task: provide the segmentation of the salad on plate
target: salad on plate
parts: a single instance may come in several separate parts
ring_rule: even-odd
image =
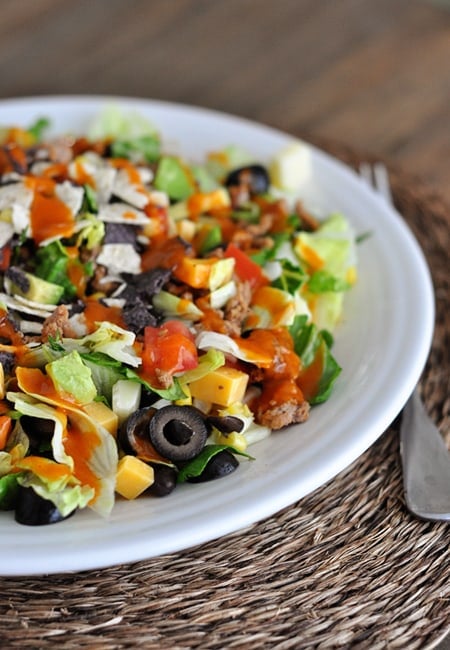
[[[312,407],[328,399],[341,369],[332,354],[333,332],[342,317],[345,292],[356,282],[355,235],[344,214],[312,215],[295,194],[298,179],[309,164],[303,145],[294,141],[265,165],[235,145],[210,153],[201,163],[189,161],[166,149],[156,128],[140,115],[124,113],[112,105],[100,114],[86,134],[47,136],[49,123],[43,118],[28,126],[6,126],[0,130],[0,509],[13,511],[17,522],[31,526],[57,522],[88,506],[104,517],[111,512],[116,498],[165,497],[181,483],[205,481],[227,476],[243,461],[253,461],[249,446],[276,431],[308,419]]]

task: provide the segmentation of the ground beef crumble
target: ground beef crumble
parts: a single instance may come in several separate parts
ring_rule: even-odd
[[[307,420],[309,416],[310,406],[307,400],[299,404],[289,401],[282,404],[276,402],[264,410],[258,408],[255,415],[257,423],[275,430],[280,429],[292,424],[301,423]]]

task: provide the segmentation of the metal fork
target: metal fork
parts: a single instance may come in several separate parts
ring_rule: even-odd
[[[417,386],[403,409],[400,431],[400,449],[403,471],[403,481],[406,505],[412,513],[422,519],[439,521],[443,520],[450,521],[450,455],[440,432],[427,415],[421,400]],[[361,177],[374,189],[380,193],[389,204],[393,205],[387,168],[381,163],[374,164],[362,163],[359,170]]]

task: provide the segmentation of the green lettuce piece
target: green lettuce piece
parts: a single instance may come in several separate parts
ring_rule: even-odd
[[[18,481],[20,474],[16,473],[4,476],[0,478],[0,510],[11,510],[15,508],[19,487],[19,483]]]
[[[102,353],[81,353],[80,355],[85,365],[90,369],[92,378],[97,390],[97,395],[103,397],[109,407],[112,403],[112,390],[115,383],[124,377],[123,367],[121,363]]]
[[[6,476],[11,472],[13,464],[12,462],[11,453],[4,451],[0,451],[0,477]]]
[[[37,265],[35,271],[36,276],[48,282],[61,286],[64,290],[62,298],[67,301],[73,299],[76,295],[76,288],[70,280],[67,272],[69,261],[69,256],[64,246],[57,240],[43,247],[39,248],[36,254]],[[90,275],[89,268],[84,265],[85,275]]]
[[[162,156],[159,161],[153,184],[156,189],[166,193],[173,201],[182,201],[186,199],[194,193],[195,187],[190,172],[180,160],[173,156]]]
[[[112,398],[112,386],[120,379],[128,379],[139,383],[149,391],[157,394],[161,397],[173,401],[187,397],[176,377],[174,379],[173,385],[166,389],[155,387],[139,376],[137,372],[105,354],[98,352],[89,353],[81,352],[80,355],[83,360],[91,369],[94,382],[100,395],[104,396],[109,404],[111,404]]]
[[[141,162],[154,163],[159,159],[161,146],[159,138],[153,135],[142,135],[128,139],[119,139],[114,141],[111,146],[111,152],[113,157],[124,158],[129,159],[136,163]]]
[[[294,248],[301,261],[303,253],[307,250],[313,251],[320,261],[322,265],[311,273],[309,280],[302,289],[302,295],[309,305],[315,322],[320,329],[333,330],[342,316],[343,304],[343,293],[349,289],[356,276],[356,245],[354,233],[347,220],[341,213],[332,214],[315,232],[301,232],[296,235],[294,243]]]
[[[30,472],[19,474],[18,483],[24,487],[31,487],[41,497],[52,502],[59,511],[63,517],[66,517],[77,509],[81,509],[87,506],[94,495],[94,489],[86,485],[72,484],[63,484],[59,481],[49,481]]]
[[[274,233],[271,238],[275,244],[270,248],[264,248],[257,252],[251,255],[251,259],[261,266],[263,266],[268,262],[277,259],[280,254],[280,250],[283,244],[288,244],[291,235],[287,232],[281,233]]]
[[[94,332],[79,339],[63,338],[62,344],[67,351],[75,350],[81,352],[97,352],[105,354],[117,361],[136,367],[141,364],[141,359],[136,353],[133,347],[135,340],[135,334],[116,325],[107,321],[102,321]]]
[[[111,511],[114,504],[116,474],[118,459],[118,452],[116,442],[109,432],[78,408],[66,406],[64,412],[45,403],[38,402],[37,397],[43,402],[47,400],[51,405],[51,400],[45,396],[29,396],[21,393],[8,392],[7,399],[15,404],[15,408],[23,414],[28,416],[53,420],[55,424],[52,439],[52,454],[56,462],[66,464],[73,472],[75,468],[74,459],[65,451],[64,442],[71,434],[72,430],[76,431],[76,436],[91,435],[94,431],[99,441],[99,445],[93,445],[90,457],[86,462],[89,469],[98,479],[98,487],[95,494],[95,500],[91,502],[93,494],[91,487],[84,485],[74,492],[75,498],[72,494],[72,485],[61,483],[57,484],[50,482],[44,477],[28,478],[29,484],[43,498],[50,499],[63,514],[77,503],[76,507],[83,507],[81,503],[89,503],[89,507],[102,516],[107,516]],[[79,483],[78,479],[72,476],[73,483]],[[57,495],[60,490],[63,495]]]
[[[321,270],[326,271],[327,273],[343,280],[347,280],[347,271],[356,265],[356,256],[355,235],[344,215],[338,213],[332,215],[322,223],[320,227],[314,232],[300,232],[296,237],[296,241],[295,248],[301,259],[301,251],[302,245],[311,249],[323,260],[323,266]]]
[[[272,286],[288,292],[294,296],[298,290],[307,280],[307,275],[299,265],[295,265],[289,259],[281,259],[279,261],[282,271],[279,277],[271,283]]]
[[[307,315],[295,316],[293,324],[289,327],[289,331],[293,339],[295,352],[300,358],[304,367],[308,367],[314,361],[317,350],[320,344],[317,327],[312,323],[308,322]]]
[[[75,350],[70,353],[55,360],[46,365],[46,369],[47,373],[50,377],[58,393],[62,394],[67,393],[73,396],[78,403],[85,404],[92,402],[98,393],[94,382],[92,378],[91,370],[84,363],[79,353]]]
[[[314,321],[320,330],[327,330],[332,332],[340,321],[343,313],[344,293],[342,292],[325,292],[320,294],[314,294],[314,308],[313,312],[314,316]]]
[[[206,167],[202,165],[192,165],[191,168],[198,186],[199,191],[207,193],[216,189],[221,186],[214,177]]]
[[[163,313],[165,317],[170,318],[174,317],[184,319],[191,321],[197,321],[203,316],[203,312],[196,306],[194,302],[181,298],[161,289],[160,291],[153,296],[152,301],[154,307]]]
[[[213,152],[208,156],[208,159],[205,165],[208,172],[220,183],[229,172],[240,167],[248,165],[255,162],[255,161],[247,151],[236,145],[230,145],[221,150]]]
[[[88,221],[88,224],[81,229],[77,237],[77,246],[79,247],[83,244],[89,250],[93,250],[94,248],[102,243],[105,233],[105,224],[101,221],[93,214],[85,214],[83,217],[83,221]]]
[[[145,136],[157,136],[157,131],[153,124],[144,116],[136,110],[127,110],[115,104],[109,104],[102,109],[91,124],[88,130],[88,135],[89,139],[94,140],[109,138],[115,140],[119,139],[128,140]]]
[[[198,358],[198,364],[196,368],[187,371],[180,377],[180,381],[183,386],[202,378],[225,364],[225,357],[223,352],[211,348],[204,354]]]
[[[83,184],[84,194],[84,201],[81,212],[95,213],[94,214],[98,213],[98,205],[97,196],[95,190],[88,184]]]
[[[308,281],[308,292],[316,294],[328,292],[340,292],[347,291],[352,286],[348,282],[338,277],[332,275],[326,271],[320,270],[312,274],[312,275]]]
[[[74,465],[72,459],[65,451],[63,441],[65,430],[67,423],[67,417],[62,413],[53,408],[47,404],[43,404],[37,401],[37,397],[15,392],[7,392],[7,399],[13,403],[17,411],[26,416],[50,420],[54,422],[54,432],[52,438],[52,453],[55,461],[68,465],[72,470]]]
[[[341,371],[341,368],[331,353],[330,348],[333,340],[329,332],[319,330],[315,324],[308,321],[307,317],[303,315],[295,318],[294,323],[290,326],[289,331],[293,339],[295,351],[302,361],[302,371],[307,377],[308,368],[314,363],[320,364],[321,374],[313,393],[309,394],[311,387],[306,384],[302,386],[302,372],[299,377],[299,384],[309,402],[314,405],[324,402],[329,398],[335,382]]]
[[[219,225],[215,225],[211,227],[201,245],[200,250],[200,254],[203,255],[217,247],[221,244],[222,240],[222,233],[221,229]]]
[[[231,216],[234,220],[250,223],[258,223],[260,217],[261,211],[260,206],[256,203],[249,201],[242,204],[238,207],[234,209]]]
[[[44,132],[48,129],[51,124],[50,120],[47,118],[38,118],[31,126],[26,129],[38,142],[42,139]]]
[[[172,401],[178,400],[186,398],[186,395],[177,377],[174,377],[172,385],[166,389],[155,387],[141,377],[133,370],[127,367],[124,367],[124,378],[137,382],[144,386],[148,391],[156,393],[162,398]]]

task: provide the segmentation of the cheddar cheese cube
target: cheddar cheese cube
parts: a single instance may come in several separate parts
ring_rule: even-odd
[[[192,397],[208,402],[224,406],[228,406],[236,402],[242,401],[248,384],[248,375],[238,370],[226,366],[222,366],[199,379],[191,382],[189,386]]]
[[[116,476],[116,492],[125,498],[130,500],[137,497],[154,483],[154,472],[153,468],[134,456],[126,455],[119,460]]]
[[[117,414],[112,411],[107,405],[102,402],[92,402],[84,405],[83,409],[86,414],[112,434],[115,438],[117,435],[119,421]]]

